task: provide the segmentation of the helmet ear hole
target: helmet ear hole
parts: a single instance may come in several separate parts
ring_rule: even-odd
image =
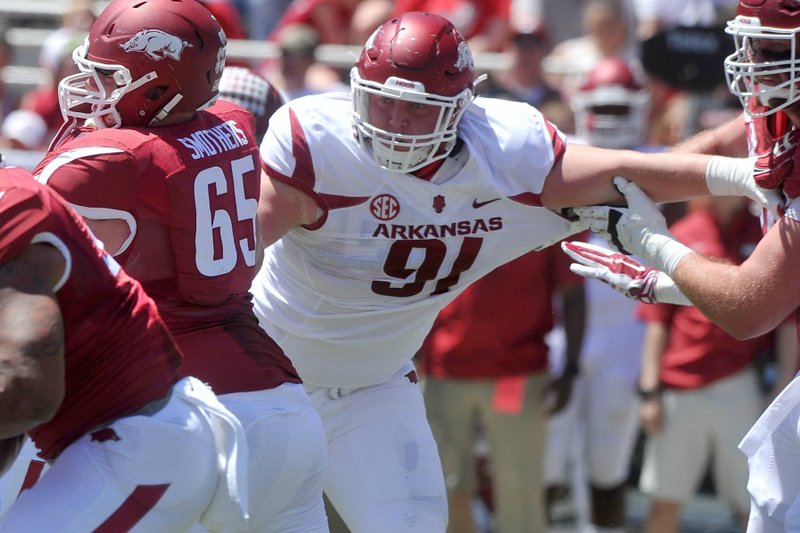
[[[160,99],[167,90],[167,87],[162,85],[163,86],[152,87],[154,88],[149,89],[145,95],[146,99],[153,101]]]

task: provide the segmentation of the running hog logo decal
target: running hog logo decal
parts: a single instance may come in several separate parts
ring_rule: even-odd
[[[119,46],[127,52],[133,52],[137,51],[145,53],[156,61],[169,57],[177,61],[180,60],[180,56],[184,49],[193,45],[175,36],[158,29],[143,29],[135,34],[131,39]]]

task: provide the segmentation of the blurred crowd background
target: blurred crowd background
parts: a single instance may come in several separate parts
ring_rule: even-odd
[[[737,111],[736,104],[725,89],[722,61],[733,45],[723,31],[724,22],[734,14],[736,2],[729,0],[415,0],[201,0],[220,20],[229,39],[228,64],[246,66],[267,77],[289,99],[318,91],[349,90],[348,72],[361,46],[377,26],[392,15],[411,10],[427,10],[442,14],[454,22],[470,43],[478,68],[490,76],[479,88],[480,93],[498,95],[501,90],[539,107],[551,121],[570,134],[576,130],[568,102],[586,73],[603,58],[618,55],[638,67],[650,93],[648,144],[671,145],[701,128],[713,126]],[[45,148],[61,120],[57,97],[57,81],[74,70],[70,55],[106,2],[86,0],[4,0],[0,6],[0,145],[7,149],[36,151]]]

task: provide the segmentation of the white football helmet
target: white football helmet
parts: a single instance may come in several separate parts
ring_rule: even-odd
[[[590,72],[578,90],[572,97],[570,104],[575,116],[576,135],[593,146],[605,148],[631,148],[646,141],[650,98],[649,92],[643,85],[625,61],[619,58],[613,57],[601,60]]]

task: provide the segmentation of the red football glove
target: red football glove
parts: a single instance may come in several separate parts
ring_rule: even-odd
[[[795,198],[800,192],[800,165],[795,165],[795,159],[798,155],[797,147],[800,140],[800,131],[793,128],[787,116],[782,111],[775,114],[763,117],[751,117],[746,124],[749,152],[757,157],[753,175],[756,183],[760,187],[767,189],[777,189],[782,187],[789,198]]]
[[[590,279],[597,279],[607,284],[625,297],[647,303],[670,303],[680,305],[692,305],[668,276],[655,269],[642,265],[629,256],[584,242],[562,242],[562,250],[578,263],[570,264],[570,269],[577,274]]]

